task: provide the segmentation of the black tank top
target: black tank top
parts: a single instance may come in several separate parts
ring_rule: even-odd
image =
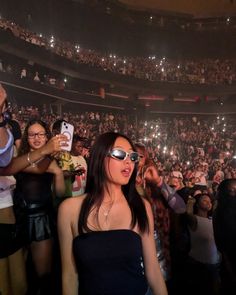
[[[20,198],[24,200],[28,204],[32,203],[36,203],[45,204],[51,201],[52,199],[52,192],[51,188],[53,180],[53,174],[50,173],[36,174],[24,172],[20,172],[15,175],[16,181],[16,187],[14,195],[16,198]]]
[[[73,251],[79,276],[79,295],[145,295],[147,291],[147,284],[144,272],[144,266],[143,262],[141,237],[135,232],[131,230],[111,230],[107,231],[96,231],[82,234],[76,237],[73,242]]]

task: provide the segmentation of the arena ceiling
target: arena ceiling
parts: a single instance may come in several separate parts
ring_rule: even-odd
[[[141,10],[149,11],[154,13],[160,11],[168,13],[181,13],[188,14],[192,15],[197,18],[205,17],[220,16],[231,16],[236,15],[236,0],[144,0],[146,1],[140,0],[120,0],[119,2],[125,4],[134,9]]]

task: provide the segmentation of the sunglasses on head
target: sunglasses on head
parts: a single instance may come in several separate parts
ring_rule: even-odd
[[[110,151],[108,155],[113,158],[119,160],[126,160],[128,156],[129,157],[131,161],[136,163],[137,162],[139,161],[139,156],[137,152],[131,152],[129,153],[124,151],[120,149],[114,149]]]

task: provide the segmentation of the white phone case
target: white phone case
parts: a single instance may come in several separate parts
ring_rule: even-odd
[[[71,151],[73,138],[74,131],[74,127],[73,125],[66,122],[62,122],[61,125],[61,134],[64,134],[68,139],[67,146],[63,147],[62,149],[66,151]]]

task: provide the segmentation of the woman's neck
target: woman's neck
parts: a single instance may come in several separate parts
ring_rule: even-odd
[[[208,216],[208,212],[207,211],[199,210],[196,215],[198,216],[207,218]]]
[[[117,185],[109,185],[105,190],[104,194],[104,198],[103,201],[106,202],[111,201],[109,202],[114,202],[122,196],[123,196],[123,193],[120,184],[119,186]]]

